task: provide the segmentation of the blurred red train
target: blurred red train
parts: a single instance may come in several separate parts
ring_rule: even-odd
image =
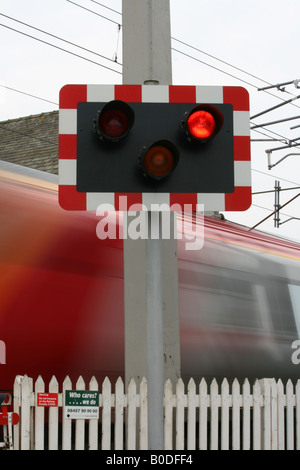
[[[27,374],[35,379],[40,373],[46,383],[54,374],[60,382],[67,374],[75,381],[80,374],[88,381],[93,375],[101,382],[106,375],[113,379],[124,374],[124,341],[123,240],[99,240],[95,234],[99,218],[95,214],[63,211],[58,204],[56,177],[0,161],[0,336],[3,362],[0,366],[0,390],[12,390],[15,376]],[[292,360],[293,342],[300,337],[300,245],[286,240],[270,236],[224,220],[205,217],[205,245],[200,251],[187,251],[182,240],[178,239],[178,251],[181,361],[183,378],[217,377],[238,378],[276,377],[294,379],[299,377],[300,366]]]

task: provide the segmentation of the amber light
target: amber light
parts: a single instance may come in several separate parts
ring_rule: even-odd
[[[176,166],[179,158],[179,154],[175,146],[171,142],[167,141],[159,141],[153,145],[145,152],[143,156],[140,160],[140,166],[144,174],[145,174],[157,180],[163,179],[171,173]]]

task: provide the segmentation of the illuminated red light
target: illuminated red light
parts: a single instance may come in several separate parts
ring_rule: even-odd
[[[205,142],[212,138],[219,132],[222,127],[224,118],[222,114],[215,106],[207,104],[203,104],[196,107],[189,113],[183,126],[186,132],[188,140],[192,141]]]
[[[216,122],[214,116],[210,112],[203,110],[198,110],[190,115],[187,121],[187,126],[190,133],[194,138],[199,139],[207,139],[211,137],[215,132],[216,126]]]

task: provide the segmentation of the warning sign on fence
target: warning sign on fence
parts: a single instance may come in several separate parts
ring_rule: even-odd
[[[87,391],[69,390],[65,392],[65,401],[64,414],[66,418],[73,419],[98,419],[99,415],[99,391]]]
[[[58,394],[56,393],[38,393],[37,396],[37,406],[44,407],[57,407],[58,405]]]

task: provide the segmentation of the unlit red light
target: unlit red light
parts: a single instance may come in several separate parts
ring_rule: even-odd
[[[119,138],[126,134],[129,128],[129,121],[127,116],[122,110],[116,109],[111,109],[106,112],[100,117],[99,124],[101,130],[105,136],[112,138]]]
[[[101,111],[98,112],[98,117],[96,121],[96,129],[99,139],[103,141],[117,142],[125,137],[126,137],[133,125],[135,117],[133,109],[126,103],[117,99],[106,104]]]

